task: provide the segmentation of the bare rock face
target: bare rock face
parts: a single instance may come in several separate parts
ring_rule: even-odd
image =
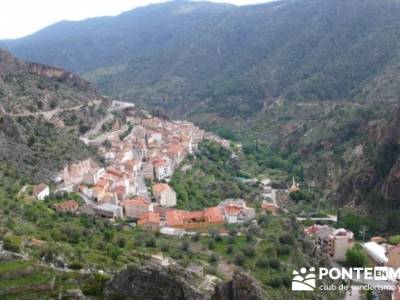
[[[173,267],[163,267],[159,265],[151,264],[147,264],[143,266],[131,265],[121,272],[116,275],[112,280],[107,283],[104,292],[105,299],[130,299],[134,300],[138,299],[157,300],[210,300],[210,297],[199,290],[194,284],[195,280],[190,274],[180,269]]]
[[[263,291],[253,278],[248,275],[241,272],[236,272],[231,281],[217,285],[214,294],[210,295],[205,292],[198,289],[196,279],[190,273],[179,267],[165,267],[158,265],[149,263],[145,265],[130,265],[126,269],[119,273],[110,281],[106,285],[104,291],[104,295],[106,299],[122,299],[171,300],[264,300],[266,297]]]
[[[216,287],[215,292],[211,299],[214,300],[262,300],[266,299],[265,294],[262,289],[253,278],[243,272],[237,271],[234,275],[231,281],[220,285]]]

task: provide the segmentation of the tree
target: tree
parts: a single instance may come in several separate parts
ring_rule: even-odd
[[[361,245],[357,243],[353,247],[348,249],[346,252],[346,264],[350,267],[363,267],[367,265],[368,259],[366,255],[363,250]]]
[[[388,242],[393,245],[397,245],[400,244],[400,235],[392,235],[394,236],[390,236],[388,239]]]
[[[237,253],[236,257],[235,255],[235,259],[234,261],[236,265],[242,266],[245,262],[245,258],[243,254],[239,253]]]
[[[280,268],[280,261],[278,259],[274,258],[272,258],[269,263],[269,266],[274,269],[279,270]]]
[[[4,244],[3,245],[4,249],[14,252],[19,252],[21,248],[22,243],[21,238],[13,234],[9,233],[10,234],[6,234],[3,240]]]

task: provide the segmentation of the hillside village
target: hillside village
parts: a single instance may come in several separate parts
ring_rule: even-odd
[[[227,149],[231,148],[229,141],[207,132],[187,121],[173,121],[145,114],[138,115],[132,105],[123,105],[122,109],[126,117],[127,125],[121,125],[113,131],[105,133],[94,139],[82,138],[85,142],[94,145],[105,162],[103,166],[91,159],[68,165],[60,173],[55,180],[56,185],[55,192],[77,192],[86,204],[81,207],[73,200],[66,201],[58,204],[55,209],[59,212],[83,213],[110,219],[125,219],[136,222],[139,226],[153,230],[159,230],[165,234],[178,235],[184,234],[186,230],[204,229],[215,225],[240,223],[254,219],[256,215],[255,208],[247,206],[246,201],[242,199],[226,199],[214,207],[208,207],[198,211],[186,211],[173,208],[177,205],[177,194],[168,183],[174,172],[188,155],[195,155],[198,148],[199,143],[206,139],[214,141]],[[260,209],[264,212],[276,213],[278,207],[274,190],[269,186],[270,180],[263,185],[263,199]],[[39,200],[44,200],[50,193],[49,185],[43,183],[35,187],[34,195]]]

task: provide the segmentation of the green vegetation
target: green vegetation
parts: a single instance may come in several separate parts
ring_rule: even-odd
[[[191,166],[185,171],[179,170],[175,172],[170,183],[177,193],[179,208],[194,210],[216,205],[227,198],[243,198],[254,202],[255,195],[255,189],[235,179],[243,174],[237,161],[230,159],[231,153],[230,151],[213,142],[206,141],[200,144],[198,153],[196,153],[196,157],[191,157],[182,164]]]
[[[397,245],[400,244],[400,235],[392,235],[394,236],[390,236],[388,239],[388,242],[393,245]]]
[[[351,248],[346,251],[346,265],[350,267],[364,267],[366,266],[368,262],[368,258],[363,249],[361,245],[357,243]]]

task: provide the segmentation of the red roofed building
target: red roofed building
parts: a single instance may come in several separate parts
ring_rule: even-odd
[[[138,197],[138,198],[122,201],[121,204],[122,205],[124,209],[124,213],[125,217],[133,219],[138,219],[144,214],[150,211],[152,211],[152,205],[143,198],[142,197]]]
[[[170,207],[176,206],[176,201],[177,203],[176,196],[176,192],[167,184],[163,183],[159,183],[154,185],[153,186],[153,193],[157,201],[161,206]]]
[[[205,209],[204,212],[206,220],[209,224],[222,224],[226,221],[225,220],[220,208],[218,207],[211,207]]]
[[[202,228],[217,224],[224,224],[224,217],[219,207],[210,207],[212,208],[207,208],[202,211],[195,211],[173,210],[167,211],[166,216],[166,225],[169,227],[191,229]]]
[[[152,212],[148,212],[146,213],[141,215],[139,220],[138,221],[138,225],[151,230],[158,230],[160,226],[160,215],[157,213]]]

